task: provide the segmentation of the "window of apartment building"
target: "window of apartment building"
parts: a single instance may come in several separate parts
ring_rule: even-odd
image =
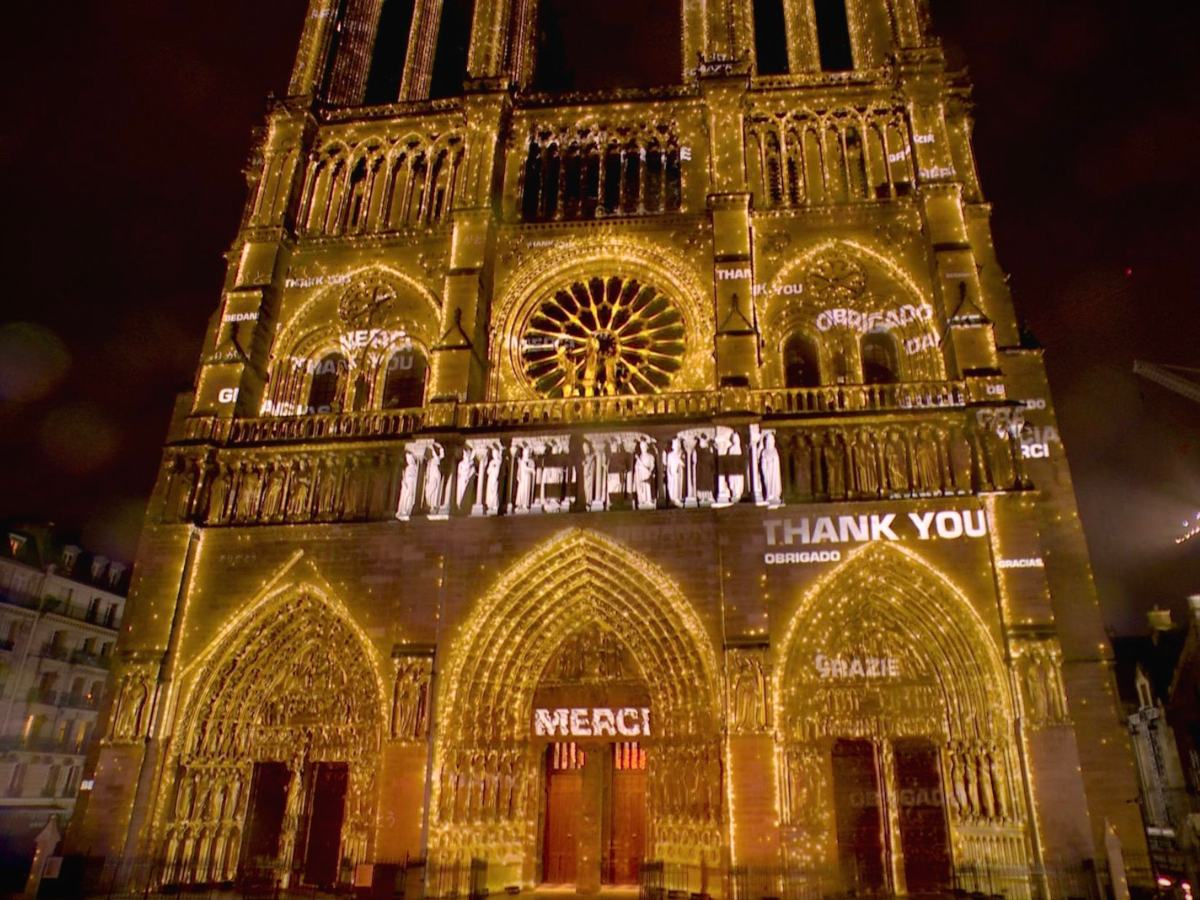
[[[81,648],[82,652],[89,655],[94,655],[96,647],[96,640],[94,637],[85,638]]]
[[[93,597],[89,602],[85,617],[88,622],[94,622],[98,621],[101,601],[99,597]]]
[[[58,724],[55,737],[56,743],[61,746],[66,746],[70,733],[72,724],[72,720],[61,720]]]
[[[7,789],[8,796],[13,797],[20,797],[23,791],[26,774],[26,765],[23,763],[18,763],[14,766]]]
[[[101,658],[107,658],[111,654],[112,646],[113,646],[112,642],[104,642],[101,646],[99,654]]]
[[[76,734],[75,746],[77,750],[81,750],[87,743],[91,733],[92,723],[85,721],[80,721]]]
[[[46,797],[53,797],[57,791],[62,768],[56,764],[49,767],[42,793]]]
[[[72,766],[68,768],[63,785],[61,796],[65,798],[73,796],[77,791],[80,768],[77,766]]]
[[[106,612],[103,623],[105,627],[111,628],[115,627],[117,614],[118,614],[118,603],[110,603]]]

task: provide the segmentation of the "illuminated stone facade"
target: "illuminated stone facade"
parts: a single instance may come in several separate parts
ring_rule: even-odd
[[[192,393],[178,408],[148,516],[92,790],[67,837],[75,850],[160,859],[165,882],[215,882],[265,868],[294,883],[344,881],[357,863],[425,860],[432,894],[441,868],[482,859],[490,888],[568,881],[583,891],[636,879],[645,859],[691,868],[710,892],[754,893],[730,873],[774,872],[807,890],[993,888],[999,872],[1013,897],[1064,893],[1046,872],[1098,858],[1106,822],[1143,853],[1131,751],[1116,714],[1106,640],[1039,351],[1022,343],[973,163],[967,86],[947,72],[920,0],[698,0],[681,5],[678,85],[561,95],[535,92],[536,0],[416,0],[311,0],[288,98],[273,104],[250,165],[250,197]],[[385,20],[411,16],[391,103],[370,106]],[[455,19],[469,23],[463,92],[428,100]],[[764,75],[768,37],[787,50]]]

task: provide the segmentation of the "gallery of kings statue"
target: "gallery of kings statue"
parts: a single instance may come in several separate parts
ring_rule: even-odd
[[[67,856],[152,861],[160,887],[270,880],[283,887],[367,884],[394,877],[428,896],[569,884],[581,893],[636,883],[736,899],[975,890],[1026,900],[1088,895],[1110,873],[1114,847],[1144,854],[1132,756],[1115,711],[1111,658],[1039,348],[1019,329],[972,156],[969,85],[947,66],[923,0],[650,0],[599,4],[546,0],[310,0],[287,96],[271,101],[248,163],[248,198],[191,392],[178,401],[144,528],[102,732],[66,842]]]

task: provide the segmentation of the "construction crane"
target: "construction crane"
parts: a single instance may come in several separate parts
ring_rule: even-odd
[[[1174,370],[1192,373],[1200,371],[1184,367],[1161,365],[1135,360],[1133,364],[1133,373],[1138,375],[1194,402],[1200,403],[1200,384],[1178,375]]]

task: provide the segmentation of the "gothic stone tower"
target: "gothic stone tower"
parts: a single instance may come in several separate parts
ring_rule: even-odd
[[[75,851],[157,859],[163,883],[215,883],[264,869],[290,885],[346,882],[362,863],[423,861],[430,893],[471,861],[490,887],[633,882],[657,860],[690,874],[692,889],[753,895],[731,872],[786,871],[785,889],[918,891],[954,885],[1033,897],[1063,893],[1048,871],[1100,859],[1108,822],[1128,848],[1142,850],[1131,752],[1114,713],[1109,653],[1040,354],[1021,340],[972,156],[968,87],[948,71],[921,0],[698,0],[612,5],[540,0],[311,0],[287,98],[273,104],[251,162],[249,198],[191,394],[178,406],[148,514],[92,787],[68,836]],[[596,87],[586,80],[625,45],[666,68],[657,85]]]

